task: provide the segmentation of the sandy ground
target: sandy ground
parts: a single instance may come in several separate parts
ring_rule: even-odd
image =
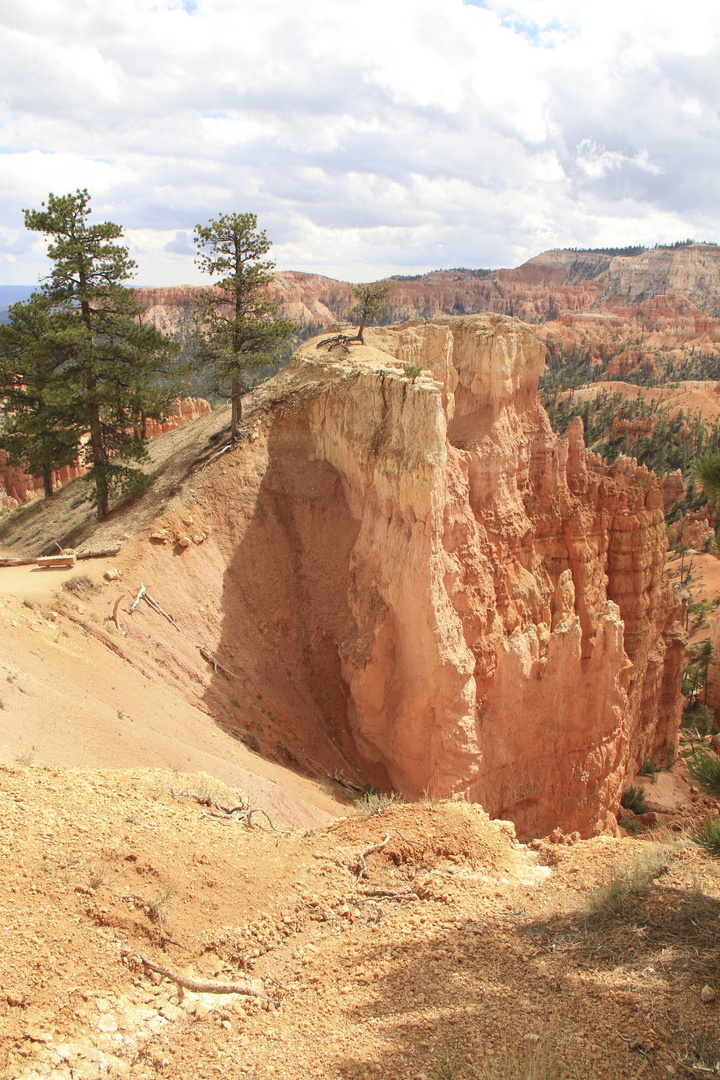
[[[103,576],[114,560],[89,560],[70,570],[58,571],[24,567],[0,568],[0,761],[30,760],[39,764],[105,768],[137,766],[160,767],[192,772],[203,771],[262,800],[285,824],[314,824],[326,821],[340,808],[317,784],[253,753],[214,722],[200,696],[191,699],[170,680],[158,679],[157,667],[144,666],[142,654],[132,654],[110,620],[114,600],[124,592],[122,583],[104,583]],[[95,586],[92,606],[62,585],[87,577]],[[96,612],[104,607],[108,615],[102,620]]]
[[[0,1073],[11,1080],[211,1077],[430,1080],[544,1080],[712,1075],[720,1056],[717,999],[704,1001],[718,985],[720,876],[715,865],[671,829],[656,837],[535,844],[537,851],[513,843],[511,828],[464,804],[389,805],[370,818],[355,816],[309,831],[272,831],[261,814],[252,828],[219,815],[219,806],[237,806],[237,794],[205,779],[158,770],[87,770],[0,766]],[[143,967],[141,956],[183,977],[216,984],[242,984],[262,996],[186,990]],[[627,887],[617,907],[607,906],[610,883]]]

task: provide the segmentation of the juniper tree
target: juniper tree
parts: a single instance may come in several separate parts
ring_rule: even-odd
[[[112,483],[127,483],[140,473],[127,463],[140,461],[147,454],[138,433],[146,416],[159,418],[165,404],[178,393],[171,375],[171,361],[178,347],[153,327],[142,323],[142,311],[134,294],[124,283],[132,278],[136,266],[122,240],[123,228],[111,222],[89,224],[90,196],[86,189],[62,196],[50,194],[40,210],[24,210],[25,226],[49,237],[48,255],[53,265],[42,291],[55,310],[72,319],[76,345],[62,367],[62,376],[72,394],[72,424],[76,431],[88,431],[99,520],[106,518]]]
[[[45,497],[53,494],[52,472],[77,461],[81,436],[68,412],[73,393],[63,373],[63,367],[76,348],[77,338],[71,315],[54,309],[51,300],[35,292],[27,301],[11,305],[7,323],[0,326],[0,396],[4,420],[0,434],[0,445],[10,464],[20,465],[32,476],[42,476]]]
[[[198,359],[211,367],[219,378],[231,382],[231,437],[235,438],[242,413],[242,395],[249,389],[250,373],[275,361],[281,348],[296,328],[291,321],[278,317],[277,305],[268,299],[267,290],[274,278],[274,262],[263,258],[269,252],[271,244],[264,231],[257,231],[256,214],[223,214],[204,225],[196,225],[194,239],[198,252],[196,261],[202,272],[219,279],[200,301],[198,316],[200,331]]]

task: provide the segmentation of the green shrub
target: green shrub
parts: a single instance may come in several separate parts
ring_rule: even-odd
[[[681,726],[685,729],[696,730],[699,735],[704,737],[711,733],[713,726],[713,713],[708,706],[696,703],[685,708],[683,712]]]
[[[416,380],[422,373],[423,369],[411,364],[406,364],[404,367],[404,373],[405,377],[411,380],[412,384],[414,384]]]
[[[696,828],[692,835],[693,841],[711,856],[716,859],[720,859],[720,820],[713,820],[707,817],[702,825]]]
[[[638,775],[651,777],[654,783],[654,777],[660,769],[654,759],[650,758],[646,755],[644,758],[643,763],[639,771]]]
[[[697,746],[685,755],[688,771],[690,775],[704,792],[716,796],[720,796],[720,759],[703,747]]]
[[[640,787],[630,786],[623,795],[621,801],[621,805],[626,809],[630,810],[637,815],[640,816],[648,812],[648,806],[644,790]]]
[[[626,818],[620,821],[621,827],[634,834],[642,833],[644,830],[643,824],[636,818]]]

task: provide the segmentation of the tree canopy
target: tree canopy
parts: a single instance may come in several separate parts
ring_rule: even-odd
[[[360,343],[364,344],[364,330],[367,323],[378,320],[385,311],[387,298],[395,283],[391,280],[360,284],[352,287],[352,295],[359,302],[349,310],[349,314],[358,316],[360,320],[358,331],[356,337]]]
[[[122,240],[123,228],[111,222],[89,224],[90,196],[86,189],[62,196],[50,194],[40,210],[24,210],[26,228],[49,237],[48,254],[53,266],[44,284],[43,295],[51,325],[45,339],[48,346],[61,325],[65,328],[66,348],[56,374],[67,404],[65,415],[74,432],[89,432],[92,467],[97,499],[97,516],[101,521],[107,514],[111,485],[120,484],[122,490],[139,477],[139,470],[129,465],[147,455],[142,440],[145,417],[160,417],[163,407],[179,392],[172,362],[178,347],[152,326],[142,323],[142,311],[132,290],[123,285],[134,275],[135,264]]]
[[[10,463],[23,466],[30,474],[42,476],[46,498],[53,493],[53,472],[76,461],[79,453],[80,435],[69,412],[72,395],[63,376],[63,366],[76,348],[76,339],[72,319],[66,313],[54,311],[52,302],[42,294],[34,293],[27,301],[15,304],[9,308],[7,323],[0,325],[0,395],[4,420],[0,436],[0,446],[5,452]]]
[[[277,306],[267,298],[267,289],[274,278],[274,262],[263,258],[270,250],[271,244],[264,231],[258,231],[256,214],[222,214],[204,226],[196,225],[194,240],[198,250],[197,263],[204,273],[219,278],[200,302],[198,317],[200,332],[199,360],[213,369],[219,378],[230,381],[232,402],[231,435],[235,439],[242,414],[242,396],[250,387],[253,372],[275,361],[281,348],[296,329],[291,321],[278,317]]]

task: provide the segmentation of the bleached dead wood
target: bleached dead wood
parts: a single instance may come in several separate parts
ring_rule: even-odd
[[[142,598],[146,592],[144,584],[141,584],[140,588],[136,597],[127,613],[132,614],[138,607]]]
[[[371,845],[364,849],[358,856],[360,867],[355,881],[359,881],[362,877],[366,875],[367,870],[366,857],[383,849],[388,844],[390,837],[390,829],[382,842]]]
[[[209,817],[227,824],[233,820],[242,822],[249,827],[256,827],[268,832],[264,827],[253,822],[253,817],[257,814],[262,814],[267,820],[272,831],[278,832],[267,812],[259,807],[254,807],[248,802],[247,804],[241,803],[234,807],[225,807],[210,795],[201,795],[194,792],[171,790],[173,797],[193,798],[199,804],[215,810],[216,812],[207,811],[201,814],[200,817]]]
[[[156,600],[147,593],[145,590],[142,597],[145,601],[152,609],[165,618],[177,629],[180,629],[173,616],[162,608]]]
[[[240,983],[223,983],[198,979],[181,974],[144,956],[125,944],[121,950],[123,955],[133,957],[148,970],[161,975],[169,979],[177,985],[181,998],[185,989],[198,993],[225,994],[235,994],[253,997],[265,1001],[271,1001],[268,997],[248,984]]]
[[[349,345],[354,344],[361,344],[360,339],[356,336],[351,336],[343,334],[338,334],[324,339],[317,343],[316,348],[326,347],[330,350],[337,347],[342,348],[345,355],[349,354]]]
[[[232,672],[219,662],[209,650],[205,646],[200,646],[199,650],[201,654],[208,662],[212,664],[216,673],[221,670],[231,677],[235,678],[239,678],[241,677]]]

